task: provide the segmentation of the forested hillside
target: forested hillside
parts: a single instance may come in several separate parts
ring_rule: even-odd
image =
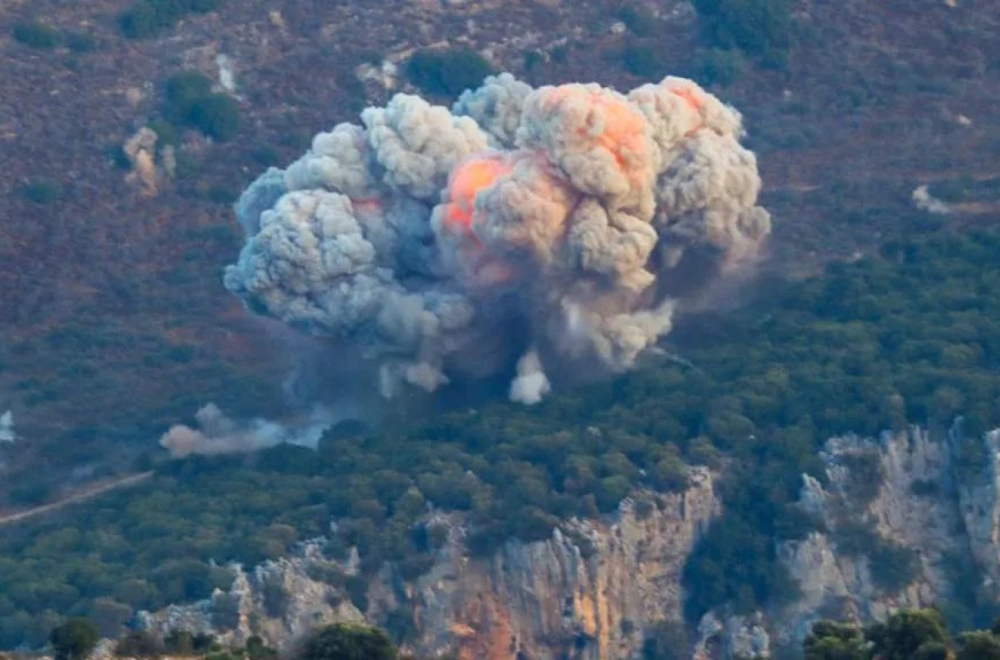
[[[134,459],[155,450],[158,436],[212,400],[234,416],[289,416],[281,385],[298,358],[267,324],[250,319],[219,283],[219,271],[240,249],[231,203],[261,169],[297,158],[314,135],[399,91],[420,91],[445,104],[489,70],[507,70],[534,85],[591,80],[623,90],[673,74],[698,80],[742,111],[764,179],[764,204],[776,217],[768,270],[813,273],[829,260],[874,251],[881,242],[929,224],[977,224],[997,209],[997,66],[995,46],[1000,4],[928,0],[915,10],[911,2],[764,0],[512,2],[259,0],[97,0],[85,3],[38,0],[5,4],[0,12],[0,84],[6,92],[0,104],[0,159],[7,174],[0,188],[0,415],[10,408],[22,443],[3,456],[0,509],[17,508],[50,500],[89,481],[132,470]],[[153,173],[143,181],[123,147],[144,128],[156,135]],[[908,216],[912,191],[922,183],[949,206],[953,216]]]
[[[871,433],[916,422],[941,432],[960,414],[969,438],[998,423],[1000,384],[994,374],[1000,354],[1000,264],[1000,231],[943,232],[909,242],[886,245],[879,255],[832,267],[824,276],[796,284],[767,283],[775,295],[747,310],[692,316],[675,336],[679,352],[639,372],[559,396],[531,410],[502,404],[441,416],[405,433],[327,433],[317,453],[283,446],[247,457],[193,458],[158,465],[156,477],[136,490],[82,505],[63,519],[5,529],[0,544],[0,646],[42,642],[54,620],[65,614],[89,615],[111,634],[136,611],[203,597],[230,578],[221,564],[279,556],[299,539],[329,534],[328,552],[335,556],[357,546],[364,571],[374,571],[387,559],[402,562],[404,575],[415,576],[427,568],[442,531],[424,523],[428,506],[466,513],[474,551],[487,552],[510,535],[526,539],[544,538],[566,516],[596,516],[613,510],[637,485],[667,491],[684,487],[686,465],[727,463],[723,514],[687,565],[688,614],[694,620],[710,607],[729,601],[740,611],[775,604],[795,594],[795,587],[775,557],[775,539],[798,538],[812,523],[795,505],[803,472],[822,478],[816,450],[831,434]],[[970,440],[966,461],[980,462],[979,445]],[[364,581],[358,581],[353,590],[363,599]]]

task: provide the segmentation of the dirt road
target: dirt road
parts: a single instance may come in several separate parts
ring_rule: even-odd
[[[6,525],[44,515],[70,505],[88,500],[111,491],[135,485],[152,477],[155,472],[149,471],[122,477],[92,485],[72,493],[60,500],[33,508],[4,514],[0,512],[0,526]]]

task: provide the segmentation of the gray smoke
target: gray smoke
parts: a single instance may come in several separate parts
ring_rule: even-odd
[[[250,452],[284,444],[316,448],[323,434],[337,419],[327,410],[316,410],[310,418],[297,427],[290,427],[263,419],[256,419],[244,422],[233,420],[227,416],[212,402],[197,411],[195,416],[197,423],[196,429],[181,424],[173,426],[162,436],[159,442],[175,458],[181,458],[192,454],[213,455]]]
[[[16,435],[14,429],[13,413],[8,410],[0,416],[0,443],[14,443],[16,439]]]
[[[510,398],[530,404],[538,401],[552,388],[544,366],[626,371],[671,328],[673,313],[690,295],[709,286],[725,266],[754,253],[770,231],[770,216],[756,202],[761,186],[755,156],[740,144],[743,132],[740,114],[689,80],[670,78],[622,94],[593,84],[534,88],[503,73],[462,94],[451,110],[409,95],[396,95],[385,108],[369,108],[361,114],[361,125],[342,124],[316,136],[308,152],[283,171],[271,168],[248,187],[236,205],[236,215],[248,238],[237,263],[226,268],[225,285],[255,309],[330,340],[352,364],[359,357],[371,364],[371,383],[390,398],[408,384],[430,391],[458,378],[491,376],[515,368]]]

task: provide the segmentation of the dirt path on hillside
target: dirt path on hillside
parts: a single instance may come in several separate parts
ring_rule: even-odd
[[[74,492],[57,501],[29,509],[6,514],[0,512],[0,526],[11,524],[44,515],[72,504],[82,502],[114,490],[132,486],[142,482],[152,477],[155,472],[149,471],[141,473],[129,475],[112,480],[95,484]]]

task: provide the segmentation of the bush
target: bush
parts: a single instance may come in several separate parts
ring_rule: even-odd
[[[889,540],[880,539],[868,553],[870,570],[875,585],[887,593],[895,593],[901,590],[911,583],[916,577],[919,565],[919,561],[916,554],[912,549]]]
[[[206,135],[222,142],[230,140],[237,135],[240,124],[240,113],[238,104],[235,100],[224,94],[211,94],[199,100],[193,107],[190,116],[190,122]]]
[[[208,136],[220,141],[228,141],[237,135],[240,124],[240,113],[238,103],[226,94],[212,93],[212,82],[203,75],[194,71],[185,71],[171,77],[166,84],[166,105],[164,113],[171,122],[196,128]],[[164,129],[165,136],[172,138],[165,126],[166,122],[157,122],[157,126]]]
[[[307,639],[298,653],[295,660],[396,660],[398,656],[388,636],[380,630],[356,624],[335,624],[319,630]]]
[[[414,54],[406,65],[406,73],[410,82],[427,94],[442,96],[456,96],[467,89],[478,87],[483,79],[494,72],[492,65],[476,51],[465,48],[454,48],[445,50],[421,50]]]
[[[23,188],[23,195],[30,201],[36,204],[43,205],[53,204],[59,200],[62,196],[62,190],[60,185],[53,181],[46,179],[39,179],[31,182]]]
[[[744,63],[739,51],[714,48],[699,53],[697,66],[699,79],[709,84],[716,84],[724,87],[735,83],[743,73]]]
[[[165,643],[152,632],[142,630],[131,632],[117,642],[115,648],[115,655],[122,658],[157,658],[165,652]]]
[[[74,618],[52,629],[50,636],[50,642],[53,648],[55,660],[83,660],[88,657],[95,647],[98,640],[97,633],[93,625],[87,619]]]
[[[205,13],[218,7],[220,0],[139,0],[119,16],[119,23],[122,31],[127,38],[136,39],[149,37],[171,27],[179,20],[189,13]]]
[[[66,46],[75,53],[86,53],[93,52],[96,48],[97,43],[92,35],[85,33],[74,33],[66,34],[65,40]]]
[[[638,77],[652,79],[657,79],[663,76],[664,65],[662,59],[657,52],[647,46],[632,45],[627,47],[623,53],[623,63],[626,70],[630,73]]]
[[[15,24],[12,32],[14,39],[20,43],[33,48],[44,49],[50,49],[56,47],[59,42],[59,38],[58,34],[54,29],[50,27],[35,21],[23,22]]]
[[[646,631],[641,656],[642,660],[680,660],[689,656],[689,643],[683,622],[662,621],[656,624]]]
[[[625,25],[631,34],[637,37],[644,38],[655,36],[657,19],[652,13],[645,8],[640,6],[627,5],[621,8],[618,12],[618,17]]]
[[[788,0],[695,0],[694,4],[706,24],[706,30],[712,42],[724,48],[738,47],[748,54],[770,65],[780,65],[784,63],[790,46],[791,16]]]

